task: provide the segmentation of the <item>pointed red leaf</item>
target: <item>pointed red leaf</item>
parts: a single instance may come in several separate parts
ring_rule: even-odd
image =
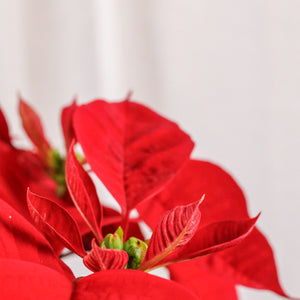
[[[142,272],[134,270],[110,270],[103,272],[98,272],[89,276],[77,280],[72,300],[87,300],[85,299],[94,300],[104,299],[115,300],[143,300],[170,300],[179,299],[200,300],[193,293],[177,283]]]
[[[27,135],[39,151],[41,155],[46,163],[48,162],[48,154],[51,148],[45,136],[43,128],[42,123],[37,113],[25,102],[20,98],[19,105],[19,111],[22,122],[23,127]]]
[[[28,207],[31,215],[37,227],[43,232],[51,239],[55,240],[56,239],[60,240],[66,247],[77,254],[82,257],[86,255],[82,242],[78,227],[76,223],[70,215],[66,210],[50,200],[37,195],[29,191],[28,188],[27,197]]]
[[[252,219],[243,220],[239,221],[225,221],[213,223],[208,225],[204,227],[200,227],[197,231],[193,237],[186,246],[181,248],[176,252],[170,254],[161,264],[167,264],[185,260],[197,258],[201,256],[207,255],[224,249],[232,247],[238,244],[243,240],[250,234],[254,227],[259,215]]]
[[[92,249],[90,253],[86,255],[83,259],[85,266],[94,272],[102,271],[112,269],[124,269],[128,261],[128,255],[125,251],[121,250],[111,249],[103,249],[98,246],[93,239],[92,245]]]
[[[242,243],[231,249],[214,254],[207,262],[211,269],[218,274],[222,274],[225,278],[232,280],[238,284],[240,284],[258,289],[267,289],[285,297],[288,297],[280,285],[278,278],[274,257],[272,249],[267,240],[255,227],[253,231]]]
[[[32,262],[39,263],[65,274],[68,278],[73,279],[74,277],[69,268],[54,254],[50,245],[43,235],[30,223],[15,210],[1,199],[0,200],[0,258],[17,259]],[[3,274],[1,269],[1,274]]]
[[[6,119],[1,109],[0,110],[0,140],[8,144],[12,143],[10,141],[9,129],[7,124]]]
[[[200,215],[199,206],[204,197],[203,195],[202,199],[187,206],[178,206],[165,214],[157,225],[151,237],[145,259],[140,268],[142,270],[147,270],[154,266],[175,250],[176,247],[178,252],[179,247],[186,245],[193,237],[199,226],[201,214]]]
[[[61,115],[61,123],[65,141],[65,145],[67,152],[74,138],[75,140],[75,134],[73,126],[73,115],[75,111],[77,106],[76,102],[76,98],[72,103],[72,104],[63,108]]]
[[[209,162],[193,160],[190,160],[186,165],[165,188],[164,190],[148,201],[141,204],[138,208],[140,215],[151,228],[154,228],[156,224],[159,220],[159,216],[176,205],[185,205],[195,201],[205,194],[206,198],[201,207],[202,217],[200,226],[204,226],[211,223],[219,221],[244,219],[249,217],[247,210],[245,197],[241,189],[232,177],[228,173],[218,166]]]
[[[0,280],[1,284],[0,295],[0,299],[9,299],[13,300],[18,299],[32,299],[54,300],[52,299],[61,300],[67,300],[71,299],[72,291],[72,281],[61,274],[44,266],[38,264],[15,260],[10,260],[0,259]]]
[[[216,295],[215,291],[222,293],[231,288],[233,284],[242,284],[253,288],[270,290],[280,295],[290,299],[282,289],[278,281],[276,267],[274,261],[272,250],[264,236],[255,228],[254,228],[251,234],[237,246],[230,249],[194,260],[169,266],[170,274],[171,279],[180,283],[193,290],[197,295],[201,296],[205,299],[215,299],[214,297],[210,298],[209,295]],[[211,285],[208,281],[203,287],[202,282],[206,282],[205,278],[211,278]],[[231,300],[230,295],[225,299]]]
[[[74,142],[70,148],[66,164],[66,180],[69,191],[74,204],[78,210],[82,217],[93,233],[99,243],[101,243],[102,237],[101,231],[102,213],[102,207],[100,204],[95,187],[91,179],[88,174],[81,165],[76,158],[74,151]]]
[[[234,283],[232,281],[222,277],[217,274],[212,272],[207,266],[204,259],[202,258],[196,260],[175,264],[168,267],[170,272],[170,278],[175,281],[183,285],[187,288],[195,293],[199,298],[199,299],[212,300],[220,299],[225,300],[238,300],[236,289]]]
[[[128,101],[117,103],[108,103],[102,100],[98,100],[86,105],[78,106],[74,116],[74,126],[77,138],[91,167],[118,202],[124,215],[142,201],[151,197],[162,189],[170,179],[174,176],[187,160],[193,147],[193,142],[176,124],[164,118],[142,105]]]

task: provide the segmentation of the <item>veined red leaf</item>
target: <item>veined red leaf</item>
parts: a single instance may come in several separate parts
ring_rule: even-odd
[[[61,123],[65,141],[65,145],[67,152],[71,144],[73,139],[75,139],[75,134],[73,126],[73,115],[77,107],[76,100],[75,98],[71,105],[64,107],[61,114]]]
[[[71,299],[73,287],[72,281],[56,271],[35,263],[13,260],[0,259],[0,280],[1,284],[0,295],[0,299],[9,299],[13,300],[20,299],[26,299],[31,300],[35,299],[52,300],[54,299],[59,300],[67,300]]]
[[[0,110],[0,140],[4,141],[4,142],[8,144],[12,143],[9,141],[11,140],[10,138],[8,125],[6,121],[6,119],[1,109]]]
[[[200,227],[194,235],[192,239],[187,243],[185,247],[180,248],[177,252],[172,253],[161,262],[160,264],[164,265],[177,262],[200,257],[206,255],[235,246],[243,240],[250,234],[254,227],[259,215],[252,219],[243,220],[237,221],[225,221],[213,223],[208,225],[204,227]]]
[[[193,147],[193,143],[188,135],[183,132],[176,124],[166,119],[142,105],[127,100],[119,103],[109,103],[102,100],[98,100],[85,105],[79,106],[74,115],[74,128],[79,142],[91,167],[121,206],[123,215],[127,215],[129,210],[133,209],[139,202],[151,197],[161,190],[174,176],[187,160]]]
[[[202,227],[214,222],[228,220],[239,220],[249,218],[247,210],[245,197],[241,189],[231,175],[220,167],[210,162],[194,160],[190,160],[184,167],[166,187],[166,188],[150,200],[142,203],[137,209],[144,221],[153,229],[159,220],[159,216],[176,205],[186,205],[195,201],[201,197],[205,192],[206,199],[201,206],[202,217],[200,226]]]
[[[37,113],[25,102],[20,98],[19,103],[19,111],[22,122],[23,127],[27,135],[39,151],[41,154],[46,164],[48,161],[48,154],[51,148],[45,136],[43,128],[42,123]]]
[[[212,271],[223,276],[239,284],[258,289],[265,289],[270,290],[280,295],[292,299],[296,299],[288,297],[281,287],[278,277],[276,267],[273,251],[267,240],[257,228],[254,228],[250,235],[241,243],[235,247],[215,254],[208,260],[205,261]]]
[[[69,152],[66,163],[66,180],[67,184],[72,200],[82,217],[93,233],[97,241],[101,244],[102,236],[101,232],[102,212],[102,207],[98,198],[96,190],[94,185],[91,179],[88,174],[84,169],[77,159],[74,152],[74,143],[72,143]]]
[[[43,232],[51,239],[59,239],[66,247],[80,256],[83,257],[86,255],[81,238],[77,224],[66,210],[50,200],[37,195],[28,190],[27,195],[27,201],[29,210],[32,217],[37,227]]]
[[[103,249],[98,246],[94,239],[92,242],[92,249],[90,253],[86,255],[83,259],[85,266],[94,272],[102,271],[112,269],[124,269],[128,261],[128,254],[124,250],[108,249]]]
[[[44,236],[27,220],[9,205],[7,203],[0,199],[0,258],[5,258],[11,260],[16,259],[31,262],[42,264],[64,274],[73,281],[74,276],[70,270],[54,253],[50,245]],[[3,276],[2,267],[1,269],[1,273]],[[2,287],[3,281],[0,281]],[[9,297],[4,299],[10,299]]]
[[[199,259],[176,264],[169,266],[170,274],[171,279],[176,281],[186,286],[204,299],[214,299],[218,292],[225,296],[222,298],[230,300],[235,298],[230,298],[230,291],[234,285],[241,284],[252,288],[270,290],[284,297],[291,299],[296,299],[288,297],[281,287],[278,278],[272,250],[265,237],[255,227],[249,236],[236,246],[232,248],[203,257]]]
[[[192,292],[180,285],[170,280],[165,279],[142,272],[139,272],[135,270],[108,270],[104,272],[99,272],[77,280],[76,282],[72,300],[87,300],[85,299],[94,300],[104,299],[115,300],[125,299],[136,300],[170,300],[179,299],[200,300]]]
[[[156,265],[177,248],[177,252],[179,247],[186,245],[193,237],[199,226],[201,214],[199,210],[199,204],[204,200],[204,195],[200,200],[186,206],[178,206],[165,214],[161,219],[153,233],[151,238],[149,244],[145,259],[139,269],[146,270],[151,268]]]

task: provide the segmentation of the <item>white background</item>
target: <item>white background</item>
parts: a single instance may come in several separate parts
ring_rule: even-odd
[[[48,135],[55,146],[62,147],[63,143],[58,123],[58,114],[62,105],[69,103],[76,94],[81,103],[99,97],[114,100],[123,99],[129,89],[134,91],[134,99],[146,104],[179,123],[192,137],[197,145],[193,155],[198,158],[211,160],[221,165],[231,172],[245,190],[252,217],[262,210],[259,226],[268,237],[275,250],[281,280],[285,289],[294,296],[300,296],[300,241],[299,237],[300,221],[300,132],[300,0],[209,0],[154,0],[150,1],[110,0],[105,1],[59,0],[44,1],[14,0],[6,1],[0,0],[0,102],[10,121],[14,134],[21,137],[20,121],[17,117],[17,90],[42,115]],[[271,293],[240,288],[241,299],[277,300],[281,298]]]

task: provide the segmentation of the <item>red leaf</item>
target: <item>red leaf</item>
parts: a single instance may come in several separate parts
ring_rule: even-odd
[[[69,191],[74,204],[78,210],[82,217],[93,233],[99,243],[101,243],[102,237],[101,231],[102,213],[102,208],[99,201],[95,187],[90,177],[76,158],[74,152],[74,142],[70,148],[66,164],[66,180]]]
[[[38,264],[15,260],[0,259],[0,280],[1,284],[0,295],[0,299],[25,299],[32,300],[36,299],[51,300],[55,299],[58,300],[67,300],[71,299],[72,291],[72,281],[61,274],[44,266]]]
[[[82,257],[86,255],[82,242],[78,227],[76,223],[67,211],[55,203],[48,199],[44,198],[32,193],[28,189],[27,196],[28,207],[31,215],[37,227],[43,232],[52,240],[58,239],[69,249],[77,254]]]
[[[4,115],[1,109],[0,110],[0,140],[8,144],[11,144],[9,132],[9,129]]]
[[[111,249],[103,249],[98,246],[95,241],[96,240],[93,240],[92,245],[92,249],[90,253],[86,255],[83,259],[85,266],[94,272],[102,271],[110,269],[124,269],[128,261],[128,255],[125,251],[121,250]]]
[[[146,273],[133,270],[109,270],[104,272],[98,272],[89,276],[80,279],[76,281],[75,289],[73,295],[73,300],[86,300],[84,299],[95,300],[105,299],[114,300],[142,300],[170,300],[179,299],[200,300],[194,294],[180,285],[174,282],[151,275]]]
[[[154,266],[177,248],[177,252],[180,247],[186,245],[193,237],[199,226],[201,214],[200,215],[199,206],[205,196],[203,196],[201,200],[186,206],[178,206],[165,214],[157,225],[150,240],[144,263],[143,263],[139,269],[146,270]]]
[[[45,136],[42,124],[40,119],[37,113],[26,103],[20,98],[19,105],[19,112],[22,120],[22,124],[25,131],[28,136],[34,145],[36,146],[40,153],[43,158],[44,162],[47,163],[48,161],[48,154],[51,148]]]
[[[253,231],[242,243],[231,249],[214,254],[207,262],[207,263],[215,273],[220,274],[226,278],[233,280],[238,284],[240,284],[258,289],[265,289],[273,291],[281,296],[288,297],[280,285],[278,278],[274,257],[272,249],[267,240],[255,227]]]
[[[142,201],[151,197],[162,189],[165,185],[177,172],[187,160],[193,147],[193,142],[176,124],[164,118],[142,105],[132,102],[126,101],[118,103],[108,103],[102,100],[98,100],[86,105],[79,106],[74,115],[74,126],[77,138],[81,145],[91,167],[118,202],[124,215]]]
[[[0,258],[14,259],[18,259],[31,262],[39,263],[65,274],[68,278],[73,279],[74,277],[72,273],[66,265],[60,260],[57,257],[53,252],[50,245],[43,235],[30,223],[16,211],[4,201],[0,200]],[[2,269],[1,270],[0,274],[3,274]],[[4,299],[10,299],[9,297]]]
[[[230,280],[221,277],[214,273],[209,269],[205,263],[205,259],[201,258],[196,260],[175,264],[168,267],[170,272],[170,278],[175,281],[183,285],[196,294],[200,298],[198,299],[213,300],[219,299],[226,300],[238,300],[236,289],[234,283]]]
[[[73,139],[75,139],[75,134],[73,126],[73,115],[77,107],[76,100],[74,100],[71,105],[64,107],[61,114],[61,123],[65,141],[65,145],[67,152],[71,144]]]
[[[190,160],[185,166],[166,187],[163,191],[148,201],[141,204],[138,208],[140,215],[151,228],[154,228],[156,224],[159,220],[159,216],[176,205],[185,205],[194,202],[204,194],[206,195],[206,199],[201,206],[202,217],[200,227],[217,221],[245,219],[249,217],[246,205],[246,200],[241,189],[232,177],[228,173],[218,166],[204,161]]]
[[[161,264],[168,264],[180,261],[196,258],[216,252],[231,247],[235,246],[248,236],[252,231],[259,216],[255,218],[239,221],[226,221],[213,223],[208,225],[204,227],[200,227],[186,246],[181,248],[176,252],[170,254]]]

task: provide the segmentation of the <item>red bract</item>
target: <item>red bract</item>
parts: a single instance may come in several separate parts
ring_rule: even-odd
[[[42,264],[46,266],[62,273],[73,280],[74,277],[72,273],[54,253],[49,243],[41,233],[37,229],[15,210],[4,201],[0,199],[0,245],[1,243],[0,252],[0,259],[13,259]],[[1,282],[1,287],[4,287],[3,282]],[[0,291],[0,296],[1,294],[2,288]]]
[[[193,147],[193,142],[176,124],[160,116],[142,105],[127,100],[119,103],[108,103],[99,99],[87,105],[79,106],[74,114],[74,126],[77,137],[92,168],[121,206],[122,212],[125,217],[123,226],[126,235],[127,220],[130,212],[138,203],[151,197],[161,190],[183,165],[188,158]]]
[[[76,253],[81,256],[84,256],[86,253],[84,249],[79,231],[77,224],[66,210],[50,200],[39,196],[30,192],[28,188],[27,198],[29,211],[32,217],[37,228],[38,228],[48,236],[49,240],[54,241],[58,240],[64,245],[72,251]]]
[[[23,299],[34,300],[38,299],[49,300],[104,300],[108,299],[113,300],[125,299],[132,300],[153,300],[151,299],[163,300],[186,299],[196,300],[199,298],[188,290],[174,282],[144,273],[130,270],[113,270],[97,273],[74,281],[72,281],[60,273],[54,270],[38,264],[21,261],[13,260],[0,259],[0,266],[1,270],[0,275],[1,287],[0,294],[2,299]]]
[[[90,253],[84,257],[83,261],[84,263],[88,268],[94,272],[102,271],[112,269],[124,269],[126,265],[128,262],[128,256],[126,252],[122,250],[109,249],[105,249],[101,248],[96,244],[95,240],[93,240],[92,245],[92,249]]]
[[[64,108],[63,109],[61,115],[61,123],[64,137],[65,141],[65,146],[66,150],[68,150],[71,144],[73,139],[75,139],[75,134],[73,126],[73,115],[77,106],[76,101],[75,99],[71,105]]]
[[[47,166],[51,149],[51,148],[45,135],[41,121],[39,117],[33,109],[26,103],[20,98],[19,105],[19,112],[22,120],[22,124],[25,131],[28,136],[39,152],[40,155],[44,161]]]
[[[102,235],[100,231],[102,219],[102,207],[100,204],[96,191],[95,187],[91,179],[86,172],[75,156],[74,149],[74,142],[70,148],[70,149],[66,165],[66,180],[71,197],[74,204],[83,219],[93,233],[95,237],[98,241],[100,243],[102,239]]]

